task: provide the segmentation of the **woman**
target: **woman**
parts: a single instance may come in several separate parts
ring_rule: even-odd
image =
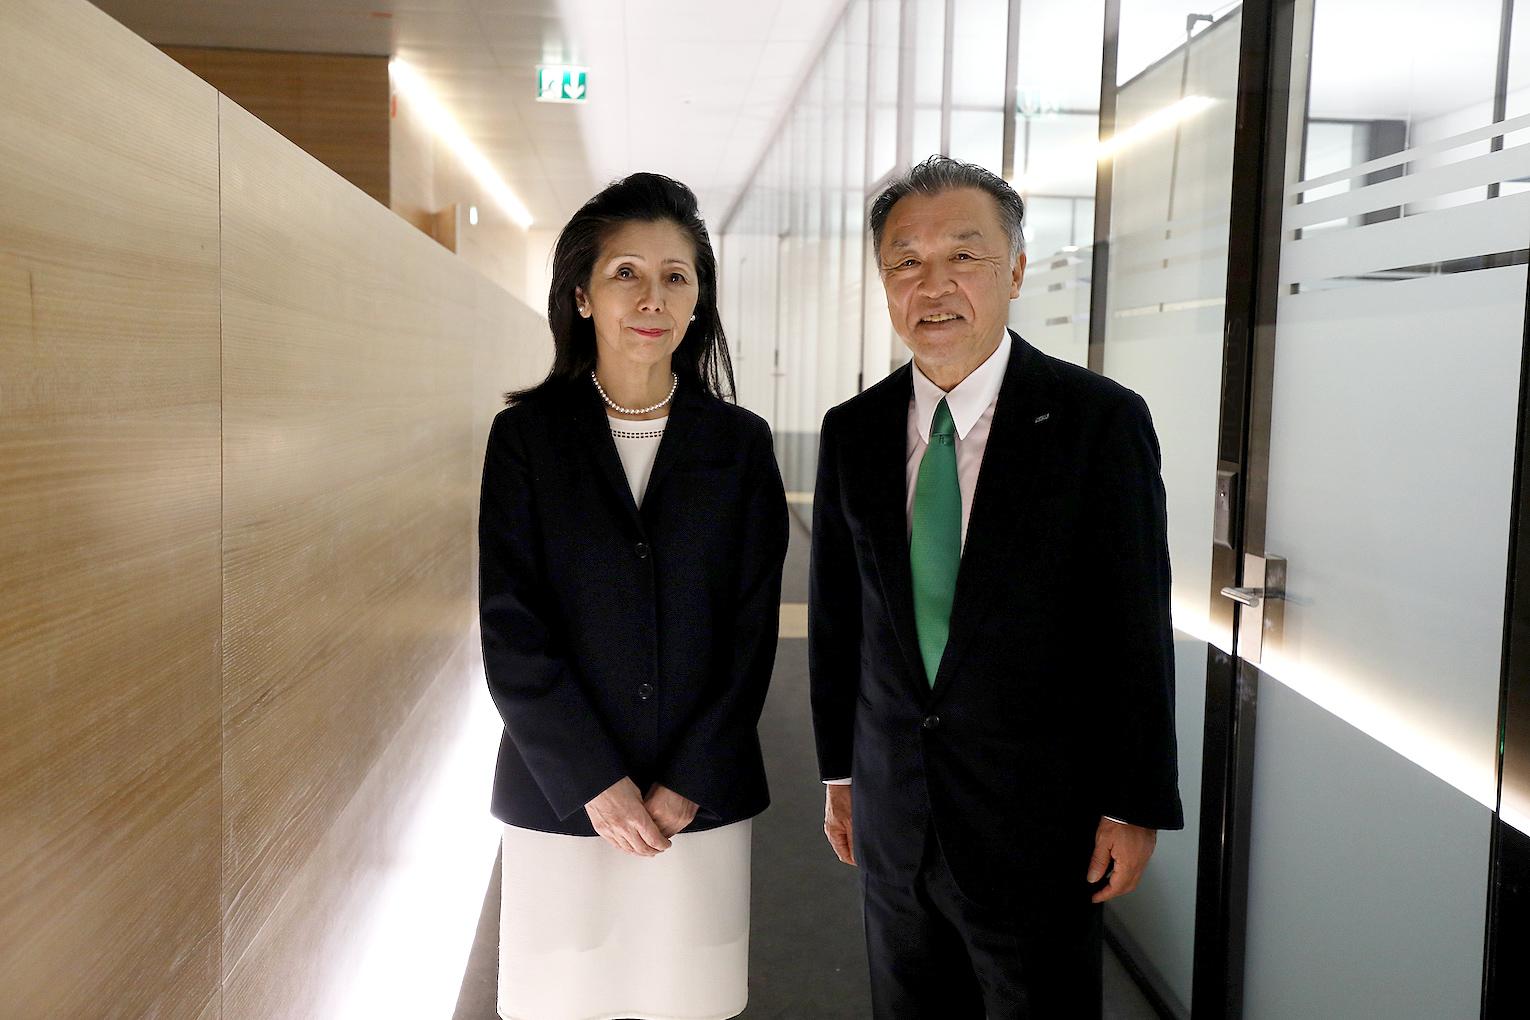
[[[499,1013],[506,1020],[733,1017],[746,1005],[750,819],[768,805],[768,795],[756,728],[773,665],[787,527],[784,494],[766,422],[722,398],[732,387],[731,365],[718,313],[715,258],[692,192],[669,178],[641,172],[609,186],[577,212],[557,240],[548,310],[556,357],[545,382],[509,396],[488,437],[480,517],[480,611],[487,682],[504,723],[491,809],[504,826]]]

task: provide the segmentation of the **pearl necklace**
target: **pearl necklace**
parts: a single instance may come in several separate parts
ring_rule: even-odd
[[[672,387],[667,396],[660,402],[647,408],[637,409],[623,407],[610,398],[601,385],[593,369],[590,376],[598,392],[605,404],[619,413],[631,415],[645,414],[659,409],[671,402],[678,388],[678,376],[672,372]]]

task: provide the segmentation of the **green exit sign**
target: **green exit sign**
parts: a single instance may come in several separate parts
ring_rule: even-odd
[[[538,65],[538,101],[550,102],[582,103],[587,100],[588,68],[563,65]]]

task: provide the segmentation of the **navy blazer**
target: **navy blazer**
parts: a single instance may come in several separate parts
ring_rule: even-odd
[[[932,690],[916,642],[906,518],[906,442],[913,369],[906,365],[824,417],[814,509],[809,647],[813,714],[822,777],[853,776],[853,831],[857,863],[889,881],[913,881],[932,825],[958,884],[973,900],[1007,899],[1028,875],[1082,881],[1102,814],[1161,830],[1182,826],[1175,749],[1169,559],[1158,444],[1143,400],[1116,382],[1040,353],[1015,335],[974,495],[956,589],[949,638]]]
[[[788,524],[783,489],[768,426],[761,418],[682,381],[671,408],[640,511],[635,504],[599,396],[588,379],[551,385],[496,416],[487,444],[480,511],[480,619],[488,687],[504,723],[491,804],[494,815],[506,823],[555,833],[594,835],[583,805],[626,775],[643,791],[658,781],[700,805],[689,832],[742,820],[762,811],[770,800],[756,728],[773,667]]]

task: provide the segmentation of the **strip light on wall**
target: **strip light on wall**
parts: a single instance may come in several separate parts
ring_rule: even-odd
[[[484,155],[467,137],[455,120],[436,99],[418,72],[404,60],[395,57],[389,64],[390,78],[400,93],[420,110],[433,133],[450,148],[484,189],[502,206],[513,222],[524,230],[533,224],[532,214],[514,193]]]
[[[1490,747],[1459,745],[1421,713],[1386,697],[1386,692],[1367,691],[1359,680],[1341,673],[1329,673],[1313,663],[1283,655],[1279,648],[1267,648],[1260,667],[1263,673],[1490,810],[1497,808],[1496,770]],[[1186,600],[1173,601],[1173,625],[1179,632],[1232,653],[1221,641],[1214,641],[1208,612]],[[1506,794],[1501,817],[1519,830],[1530,834],[1530,799],[1515,799]]]

